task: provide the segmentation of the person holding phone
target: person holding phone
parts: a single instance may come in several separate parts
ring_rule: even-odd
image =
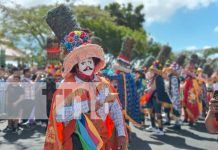
[[[218,133],[218,86],[216,83],[215,88],[215,89],[212,100],[209,103],[209,110],[205,119],[205,123],[207,130],[211,133]]]

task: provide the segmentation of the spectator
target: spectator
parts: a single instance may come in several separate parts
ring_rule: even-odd
[[[211,100],[209,104],[209,110],[205,120],[205,124],[207,128],[210,133],[217,133],[218,131],[218,121],[216,120],[215,113],[218,113],[218,100]]]
[[[218,131],[218,84],[215,84],[214,88],[215,87],[213,98],[209,103],[209,110],[205,120],[205,124],[207,128],[210,133],[217,133]],[[217,82],[216,80],[215,82]]]
[[[18,126],[20,110],[18,106],[23,99],[23,97],[24,91],[20,85],[20,76],[13,74],[13,75],[10,80],[11,81],[7,88],[7,92],[6,90],[7,96],[7,107],[8,121],[8,125],[3,131],[3,132],[7,132],[12,131],[14,133],[18,133],[19,131],[19,130]]]
[[[13,67],[9,72],[11,75],[7,78],[7,82],[13,82],[13,76],[20,76],[20,71],[17,67]]]
[[[24,122],[25,127],[29,128],[33,125],[34,121],[33,122],[35,115],[34,117],[35,112],[34,103],[35,96],[34,89],[34,83],[31,78],[31,70],[29,68],[25,68],[24,70],[23,68],[23,75],[24,75],[22,79],[21,78],[22,86],[24,89],[24,100],[22,104],[23,108],[25,112],[25,117],[23,114],[23,118],[25,123]]]
[[[5,113],[5,92],[6,88],[5,77],[5,72],[3,67],[0,67],[0,116],[4,114],[2,113]]]

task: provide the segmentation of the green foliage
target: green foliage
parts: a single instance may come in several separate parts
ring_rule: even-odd
[[[171,52],[168,60],[171,62],[172,62],[176,59],[176,55],[172,52]]]
[[[143,27],[143,25],[142,25],[145,20],[144,18],[144,14],[141,13],[144,7],[144,5],[139,5],[134,8],[136,9],[133,9],[133,5],[130,3],[127,4],[127,6],[123,5],[122,6],[118,3],[114,2],[116,3],[112,3],[106,6],[105,7],[105,11],[106,9],[110,13],[112,17],[115,17],[115,20],[118,25],[120,25],[128,27],[134,30],[137,30]]]
[[[139,53],[139,54],[143,54],[145,50],[145,44],[146,46],[145,40],[146,42],[146,36],[144,35],[139,31],[133,31],[123,26],[118,26],[113,23],[114,22],[109,22],[101,20],[98,21],[94,20],[85,20],[81,21],[81,23],[85,28],[89,28],[95,32],[95,35],[101,37],[103,42],[102,43],[105,50],[105,51],[113,54],[116,55],[120,52],[122,41],[122,40],[125,36],[129,36],[133,37],[136,41],[135,47]]]
[[[127,36],[131,36],[136,42],[132,56],[136,59],[143,59],[150,58],[155,59],[161,49],[161,43],[147,43],[147,34],[144,30],[142,24],[145,20],[142,11],[144,7],[143,5],[139,5],[134,8],[132,4],[130,3],[126,5],[121,5],[117,3],[113,3],[108,5],[103,9],[99,7],[93,6],[73,6],[74,0],[69,0],[71,8],[76,14],[78,21],[83,28],[88,28],[93,31],[94,31],[95,35],[101,38],[103,47],[106,52],[111,53],[116,56],[119,54],[121,47],[123,38]],[[41,65],[46,62],[45,56],[42,53],[45,47],[46,43],[46,39],[47,35],[52,33],[51,29],[47,25],[44,18],[49,10],[55,6],[45,6],[43,5],[35,7],[29,8],[25,8],[18,6],[11,8],[4,6],[0,3],[0,38],[3,39],[5,35],[10,38],[10,42],[0,40],[0,43],[5,44],[11,47],[16,47],[18,42],[22,43],[24,48],[32,50],[33,57],[29,58],[30,57],[25,58],[26,62],[32,61],[36,62]],[[208,56],[218,53],[218,48],[212,48],[204,50],[203,55],[205,59],[201,64],[202,65],[206,61],[208,62]],[[171,61],[175,59],[175,55],[171,51],[169,59]],[[189,52],[183,52],[188,57],[191,53]],[[215,66],[216,62],[214,63],[209,63]],[[23,40],[25,38],[25,42],[19,42]],[[189,60],[187,58],[187,63]]]
[[[1,22],[0,23],[2,28],[1,29],[3,33],[9,33],[15,37],[13,38],[18,38],[15,40],[20,40],[20,35],[33,37],[37,42],[39,46],[43,49],[45,45],[46,41],[46,35],[51,32],[43,18],[51,7],[47,6],[41,6],[29,8],[24,8],[18,5],[14,8],[8,8],[3,10],[1,9],[3,13],[3,17]]]
[[[153,43],[149,44],[147,48],[147,52],[148,54],[153,56],[157,56],[161,49],[161,44],[159,43]]]
[[[114,22],[114,18],[110,17],[109,13],[96,7],[92,6],[79,6],[75,8],[77,17],[80,24],[82,28],[88,28],[93,31],[94,31],[95,35],[101,38],[102,39],[102,43],[105,50],[107,52],[111,53],[117,56],[121,48],[122,40],[125,36],[131,36],[136,42],[135,47],[137,55],[138,56],[144,56],[146,52],[146,44],[147,46],[146,39],[147,39],[145,31],[143,29],[137,30],[133,30],[127,27],[123,26],[119,26]]]
[[[207,48],[209,49],[205,49],[203,53],[204,57],[206,58],[211,55],[216,54],[218,54],[218,48]]]
[[[29,8],[24,8],[20,6],[13,8],[0,9],[3,15],[0,21],[0,33],[5,33],[9,35],[14,43],[20,42],[25,38],[23,45],[26,49],[30,49],[36,56],[37,57],[30,58],[37,62],[41,62],[43,56],[37,56],[37,54],[42,52],[44,50],[46,43],[46,38],[48,34],[51,34],[51,30],[46,23],[44,18],[48,11],[54,6],[45,6],[40,6]],[[116,17],[111,17],[110,12],[94,6],[72,6],[72,10],[75,12],[79,23],[80,23],[81,27],[88,28],[94,31],[95,35],[101,38],[103,42],[103,46],[106,52],[112,53],[117,56],[120,51],[122,43],[122,39],[126,36],[132,36],[136,42],[135,46],[134,55],[136,57],[141,57],[146,56],[147,50],[147,37],[145,31],[141,28],[134,30],[127,26],[121,25],[117,25],[116,21]],[[127,9],[124,11],[130,15],[135,15],[141,11],[140,7],[136,7],[134,11],[129,4],[128,7],[124,7],[121,9]],[[135,13],[132,12],[135,11]]]
[[[92,19],[97,20],[95,19],[100,20],[107,20],[108,22],[112,22],[116,19],[113,17],[111,17],[109,12],[103,10],[98,7],[94,6],[80,5],[78,6],[72,6],[72,9],[76,15],[79,21],[80,20],[94,20]]]

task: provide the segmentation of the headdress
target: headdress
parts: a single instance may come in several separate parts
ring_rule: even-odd
[[[63,64],[64,69],[63,74],[64,78],[67,74],[69,74],[73,68],[77,64],[81,61],[88,58],[97,58],[98,60],[96,64],[95,69],[96,73],[105,67],[104,52],[103,50],[99,45],[95,44],[91,44],[90,40],[89,39],[89,35],[84,31],[79,31],[80,28],[70,8],[64,5],[61,5],[56,8],[55,8],[48,12],[48,14],[46,20],[48,24],[58,38],[61,44],[62,44],[66,54]]]

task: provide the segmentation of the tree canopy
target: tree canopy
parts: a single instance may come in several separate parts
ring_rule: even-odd
[[[82,28],[88,28],[93,31],[95,36],[102,38],[102,45],[106,53],[110,53],[117,56],[120,51],[122,43],[123,38],[127,36],[134,38],[135,42],[135,46],[132,54],[134,58],[141,59],[145,59],[149,57],[156,58],[160,51],[162,46],[159,42],[148,42],[148,36],[143,26],[145,19],[145,14],[141,13],[144,7],[143,5],[139,5],[135,7],[130,3],[126,5],[121,5],[117,3],[112,3],[102,8],[95,6],[79,5],[81,6],[70,5],[76,16],[79,23]],[[25,8],[18,5],[14,7],[7,7],[1,4],[0,5],[0,38],[6,37],[13,41],[13,46],[18,46],[20,42],[24,47],[31,50],[35,55],[34,60],[41,63],[44,59],[41,52],[45,49],[46,41],[48,35],[52,34],[51,30],[44,19],[47,13],[50,9],[55,7],[55,5],[49,5],[51,6],[43,5],[29,8]],[[204,51],[203,55],[206,60],[209,56],[213,54],[218,53],[218,48],[211,48]],[[168,58],[171,60],[175,58],[175,54],[171,52]]]
[[[125,5],[119,5],[121,4],[114,2],[116,3],[112,3],[106,6],[105,5],[105,10],[109,12],[110,12],[111,16],[114,17],[117,24],[120,25],[128,27],[134,30],[137,30],[143,27],[142,23],[143,24],[145,20],[144,18],[144,14],[140,11],[142,11],[144,7],[144,5],[139,5],[134,8],[133,7],[132,3],[128,3],[125,7]]]
[[[36,40],[37,44],[43,49],[45,45],[46,41],[46,35],[50,33],[50,30],[46,24],[46,23],[43,18],[47,12],[51,7],[47,6],[41,6],[29,8],[22,8],[22,7],[18,5],[14,8],[10,8],[4,9],[2,11],[3,15],[0,23],[2,28],[1,27],[1,32],[12,35],[15,38],[19,38],[16,40],[20,40],[20,38],[28,37],[33,39]]]
[[[218,48],[217,47],[215,48],[209,48],[204,50],[203,54],[205,58],[206,58],[211,55],[214,54],[218,54]]]
[[[136,45],[135,48],[137,52],[136,54],[140,55],[144,55],[146,51],[146,34],[143,29],[133,30],[127,26],[117,25],[115,21],[115,17],[111,17],[110,13],[107,11],[94,6],[72,6],[72,10],[75,12],[81,27],[90,29],[94,32],[96,36],[99,36],[103,41],[103,46],[107,52],[109,52],[115,55],[119,53],[121,46],[123,38],[128,35],[133,37],[136,41]],[[55,6],[47,6],[41,5],[43,6],[39,6],[30,8],[24,8],[20,6],[16,6],[16,8],[0,9],[3,13],[3,17],[0,22],[1,26],[1,33],[5,33],[12,36],[10,37],[15,41],[21,41],[24,37],[30,43],[34,43],[39,46],[41,50],[45,48],[46,40],[47,35],[52,32],[49,28],[44,19],[44,18],[48,11]],[[34,49],[29,44],[25,45],[30,49]]]

